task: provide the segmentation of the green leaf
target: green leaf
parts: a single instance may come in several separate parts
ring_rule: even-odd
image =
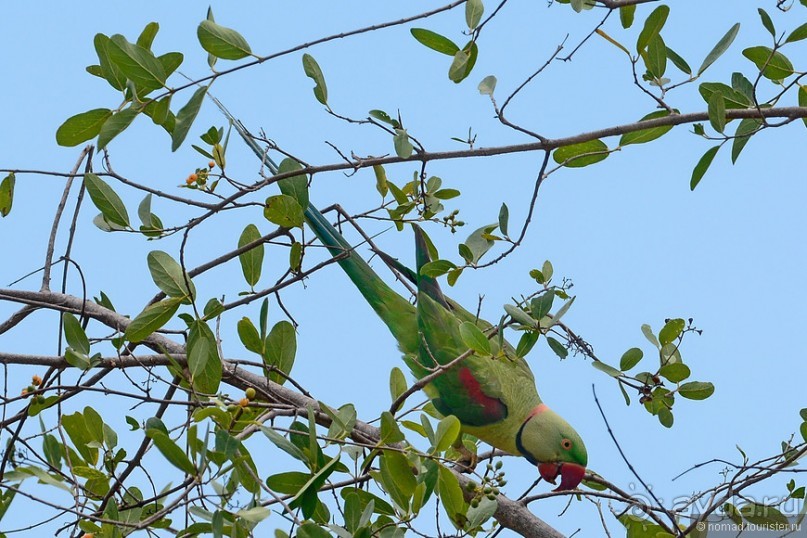
[[[634,21],[636,5],[626,5],[619,8],[620,22],[623,28],[627,29],[631,27]]]
[[[561,360],[565,359],[568,355],[568,351],[565,346],[553,337],[547,337],[547,342],[549,346],[552,350]]]
[[[289,255],[289,266],[292,272],[298,273],[301,269],[302,258],[303,250],[302,244],[298,241],[294,241],[290,246]]]
[[[459,332],[464,344],[479,355],[487,356],[491,354],[490,342],[482,331],[474,323],[466,321],[459,326]]]
[[[803,40],[807,37],[807,23],[804,23],[791,32],[786,39],[785,43],[789,43],[798,41]]]
[[[657,339],[652,330],[651,326],[647,324],[643,324],[641,327],[642,332],[648,341],[656,347],[659,348],[661,347]]]
[[[91,139],[99,134],[104,124],[112,115],[112,111],[105,108],[97,108],[73,116],[69,118],[57,129],[56,136],[56,140],[59,145],[69,147],[75,146]]]
[[[537,342],[540,336],[540,332],[535,332],[527,331],[529,332],[524,332],[520,338],[516,348],[516,355],[519,357],[525,357],[534,346]]]
[[[183,298],[173,297],[168,299],[154,303],[148,306],[139,314],[135,318],[127,327],[124,334],[125,338],[131,342],[139,342],[145,339],[168,322],[176,312]]]
[[[9,214],[12,208],[13,202],[14,189],[16,180],[15,174],[11,171],[0,183],[0,216],[5,217]]]
[[[172,95],[169,95],[158,101],[151,101],[142,109],[143,113],[150,117],[155,125],[165,125],[169,117],[171,99]]]
[[[144,198],[138,206],[137,214],[140,219],[143,227],[152,227],[152,217],[154,216],[151,211],[152,194],[148,193]]]
[[[251,55],[251,49],[247,41],[241,34],[234,30],[220,25],[210,20],[204,20],[199,25],[197,29],[197,37],[203,49],[217,58],[228,60],[237,60]]]
[[[222,377],[222,366],[215,335],[206,323],[201,320],[195,320],[191,323],[186,346],[188,369],[191,375],[191,382],[195,390],[207,394],[216,394]]]
[[[671,130],[674,127],[671,125],[654,127],[637,131],[630,132],[623,135],[620,140],[619,145],[624,146],[632,144],[640,144],[649,142],[659,138]],[[659,110],[646,115],[639,120],[641,122],[653,119],[670,116],[670,112],[666,110]]]
[[[662,346],[674,342],[682,333],[685,327],[685,321],[679,317],[668,321],[659,333],[659,340]]]
[[[803,422],[800,426],[800,432],[804,442],[807,442],[807,422]]]
[[[195,296],[195,288],[189,276],[184,272],[179,264],[167,253],[163,251],[156,250],[150,252],[147,256],[147,264],[152,278],[154,282],[161,291],[170,297],[187,298],[185,297]]]
[[[107,80],[110,85],[116,90],[121,91],[126,87],[127,77],[116,64],[111,61],[109,54],[109,47],[111,42],[108,36],[98,33],[94,38],[94,45],[99,61],[100,76]]]
[[[208,86],[202,86],[197,89],[187,103],[178,111],[174,128],[171,134],[172,138],[172,151],[176,151],[183,143],[200,109],[208,88]]]
[[[261,338],[257,330],[251,320],[244,316],[237,324],[237,330],[240,340],[247,350],[262,355],[264,351],[264,342]]]
[[[775,507],[754,503],[747,503],[739,509],[740,514],[749,522],[756,525],[781,525],[789,527],[790,523],[786,517]]]
[[[184,55],[178,52],[168,52],[156,58],[162,65],[167,77],[169,77],[182,63],[184,59]]]
[[[554,302],[555,294],[551,291],[546,291],[540,295],[534,298],[530,302],[530,307],[531,315],[535,320],[540,320],[546,316],[550,312]]]
[[[685,364],[678,362],[667,364],[661,367],[658,374],[673,383],[679,383],[689,377],[691,373],[690,369]]]
[[[400,123],[395,119],[391,118],[385,111],[376,109],[374,109],[369,111],[369,116],[382,122],[390,125],[395,128],[400,127]]]
[[[694,400],[702,400],[707,398],[714,393],[714,385],[709,382],[702,382],[694,381],[683,384],[679,387],[678,392],[682,397]]]
[[[382,478],[382,482],[393,501],[404,510],[407,511],[409,506],[409,502],[417,485],[417,483],[410,466],[405,456],[397,451],[389,450],[384,452],[380,459],[380,473]]]
[[[449,449],[457,440],[461,432],[461,424],[458,418],[453,415],[448,415],[439,422],[436,431],[434,445],[434,451],[439,453]]]
[[[538,320],[533,319],[530,315],[525,312],[520,308],[516,306],[508,304],[504,304],[504,309],[513,319],[513,320],[518,322],[529,327],[538,327]]]
[[[758,131],[762,124],[759,119],[746,118],[741,121],[735,132],[735,137],[733,141],[731,155],[732,163],[736,163],[736,161],[746,144],[750,141],[752,135]]]
[[[620,365],[619,369],[624,372],[630,370],[640,362],[643,357],[643,353],[641,349],[633,347],[626,351],[622,356],[620,360]]]
[[[248,285],[253,288],[260,278],[264,256],[264,243],[259,243],[258,245],[238,255],[244,277]],[[255,224],[249,224],[244,229],[238,241],[238,248],[240,249],[249,244],[260,240],[261,236],[260,232]]]
[[[108,118],[101,127],[98,140],[98,149],[100,150],[106,147],[109,142],[116,136],[125,130],[132,122],[139,113],[139,110],[132,105]]]
[[[374,165],[373,168],[376,180],[376,188],[379,193],[382,197],[385,197],[388,191],[387,176],[384,167],[381,165]]]
[[[61,426],[62,426],[78,452],[85,461],[91,465],[95,465],[98,461],[99,450],[97,446],[93,445],[93,441],[96,441],[88,427],[83,414],[78,411],[70,415],[64,415],[61,419]],[[72,464],[76,465],[81,463],[73,461]]]
[[[324,529],[311,521],[306,521],[301,525],[297,531],[296,538],[332,538],[332,535]]]
[[[499,212],[498,219],[498,225],[501,232],[506,238],[508,235],[509,210],[506,204],[503,202]]]
[[[689,189],[694,190],[701,180],[711,164],[720,148],[720,145],[708,149],[700,159],[693,170]]]
[[[660,34],[656,34],[650,41],[646,51],[643,56],[647,70],[657,79],[661,79],[666,71],[667,57],[667,48]]]
[[[397,156],[403,159],[407,159],[411,155],[414,150],[414,148],[405,129],[396,128],[393,138],[394,145]]]
[[[307,178],[305,174],[299,174],[281,179],[278,183],[281,193],[290,196],[295,199],[302,208],[306,208],[309,204],[309,199]],[[304,168],[301,164],[295,160],[290,158],[286,158],[280,163],[277,174],[282,174],[292,172]]]
[[[659,421],[664,427],[669,428],[673,427],[674,417],[671,411],[666,407],[661,407],[658,411],[657,416]]]
[[[266,338],[265,346],[264,363],[268,366],[274,366],[279,372],[275,371],[269,372],[269,379],[279,384],[283,384],[287,379],[288,374],[291,372],[294,362],[297,348],[296,333],[292,324],[287,321],[283,320],[274,325]]]
[[[96,175],[88,172],[84,176],[84,184],[90,197],[94,204],[101,212],[105,219],[111,223],[126,228],[130,227],[128,212],[120,197],[115,193],[113,189]]]
[[[465,79],[471,72],[478,56],[478,48],[475,42],[471,41],[466,47],[455,54],[448,75],[451,81],[458,83]]]
[[[691,68],[685,60],[679,55],[675,51],[668,47],[666,47],[666,51],[667,57],[677,68],[683,72],[688,75],[692,74]]]
[[[304,54],[302,60],[305,74],[314,81],[316,85],[313,89],[314,94],[317,100],[322,104],[327,106],[328,95],[327,88],[322,71],[315,59],[310,54]]]
[[[478,25],[484,12],[484,6],[482,0],[467,0],[465,7],[465,16],[467,25],[470,30],[474,30]]]
[[[472,254],[472,263],[476,263],[494,246],[495,242],[490,238],[490,234],[497,228],[497,224],[488,224],[477,229],[469,235],[464,244],[468,247]]]
[[[121,73],[136,85],[141,97],[153,90],[164,87],[166,76],[163,67],[150,50],[129,42],[120,34],[112,35],[106,47],[109,58],[119,69]]]
[[[436,261],[429,262],[423,265],[420,270],[420,274],[427,277],[434,278],[438,277],[457,267],[456,265],[449,261],[445,260],[434,260]]]
[[[454,42],[447,38],[430,30],[419,28],[413,28],[410,31],[414,38],[422,44],[427,47],[438,52],[451,56],[455,56],[460,49]]]
[[[763,25],[765,29],[769,32],[771,36],[775,38],[776,33],[774,25],[770,17],[766,11],[762,8],[758,8],[758,12],[760,16]]]
[[[699,87],[699,92],[705,101],[709,102],[714,92],[718,92],[723,95],[726,109],[740,109],[752,106],[752,100],[742,92],[722,83],[702,83]]]
[[[495,76],[489,75],[482,79],[478,86],[478,90],[480,94],[484,95],[488,95],[492,96],[494,92],[496,86],[497,80]]]
[[[62,316],[65,337],[69,346],[78,352],[83,354],[88,355],[90,351],[90,343],[83,328],[78,320],[72,313],[64,312]]]
[[[743,50],[743,55],[754,63],[760,71],[763,76],[773,81],[780,81],[785,79],[794,73],[794,69],[792,64],[788,58],[781,53],[765,46],[755,46]]]
[[[380,443],[386,445],[391,445],[402,441],[406,438],[401,431],[393,415],[388,411],[383,411],[381,417],[381,429]]]
[[[389,383],[390,387],[390,393],[392,401],[397,400],[407,389],[407,383],[404,375],[400,368],[394,367],[390,373],[390,379]]]
[[[70,347],[65,350],[65,360],[69,365],[84,371],[89,370],[92,366],[92,362],[88,354],[82,353],[75,350],[71,347]]]
[[[301,227],[304,222],[304,213],[302,208],[295,198],[285,194],[271,196],[266,199],[264,211],[265,218],[275,224],[287,228]]]
[[[592,361],[592,366],[597,369],[605,373],[610,376],[615,377],[619,377],[621,374],[620,370],[617,369],[600,361]]]
[[[136,45],[150,50],[157,33],[159,29],[159,24],[156,22],[151,22],[146,25],[144,29],[138,37]]]
[[[708,115],[711,126],[719,133],[723,133],[726,123],[726,117],[725,100],[722,94],[718,92],[713,92],[708,103]]]
[[[697,75],[699,76],[721,56],[730,47],[738,33],[740,28],[740,24],[736,22],[718,42],[707,55],[698,70]]]
[[[481,498],[476,506],[470,506],[467,511],[467,525],[466,527],[473,536],[473,529],[480,529],[482,525],[488,521],[495,514],[498,504],[495,500],[491,500],[486,496]]]
[[[260,426],[260,428],[273,444],[294,458],[305,463],[309,461],[308,457],[302,450],[280,434],[274,430],[266,426]]]
[[[159,429],[151,428],[146,430],[146,436],[149,437],[168,462],[185,473],[191,475],[196,475],[196,470],[192,462],[181,448],[165,433]]]
[[[437,491],[443,507],[447,514],[455,524],[460,523],[460,517],[464,515],[467,509],[459,482],[456,476],[446,467],[439,465],[438,470]]]
[[[461,192],[456,189],[447,188],[445,189],[441,189],[434,192],[433,195],[436,198],[440,200],[446,200],[455,198],[460,196]]]
[[[266,480],[266,485],[271,489],[276,492],[289,495],[295,495],[300,492],[310,479],[311,474],[297,471],[290,471],[269,476]]]
[[[647,47],[651,40],[658,35],[665,24],[670,11],[669,7],[665,5],[661,5],[654,10],[648,17],[640,34],[637,41],[636,49],[638,53],[642,53]]]
[[[601,161],[607,158],[609,154],[607,145],[599,139],[570,145],[558,148],[554,153],[553,158],[555,162],[571,168],[584,167]]]

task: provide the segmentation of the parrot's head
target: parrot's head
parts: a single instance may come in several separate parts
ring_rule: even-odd
[[[527,460],[536,465],[542,478],[554,484],[559,475],[561,484],[554,491],[575,489],[584,477],[587,463],[587,451],[579,434],[559,415],[542,403],[536,407],[522,424],[517,434],[516,444],[519,451]]]

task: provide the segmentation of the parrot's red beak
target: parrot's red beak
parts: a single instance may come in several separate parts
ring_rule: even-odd
[[[561,476],[560,484],[554,491],[563,491],[575,489],[579,485],[583,478],[586,470],[583,466],[573,463],[540,463],[537,467],[542,478],[554,485],[558,475]]]

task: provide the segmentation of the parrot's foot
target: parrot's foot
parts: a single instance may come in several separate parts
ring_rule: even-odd
[[[478,458],[477,453],[473,452],[463,445],[461,444],[453,446],[454,448],[461,456],[456,462],[460,472],[465,473],[472,473],[478,463]]]

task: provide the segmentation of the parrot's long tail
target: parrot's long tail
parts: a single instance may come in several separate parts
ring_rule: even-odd
[[[417,348],[417,343],[407,344],[408,341],[417,337],[416,308],[386,284],[383,280],[355,251],[353,247],[313,204],[309,203],[304,212],[305,220],[316,236],[335,258],[339,256],[338,263],[373,309],[386,324],[403,348],[413,345]],[[235,118],[218,100],[210,96],[243,140],[273,175],[278,173],[279,167],[260,146],[240,121]]]

